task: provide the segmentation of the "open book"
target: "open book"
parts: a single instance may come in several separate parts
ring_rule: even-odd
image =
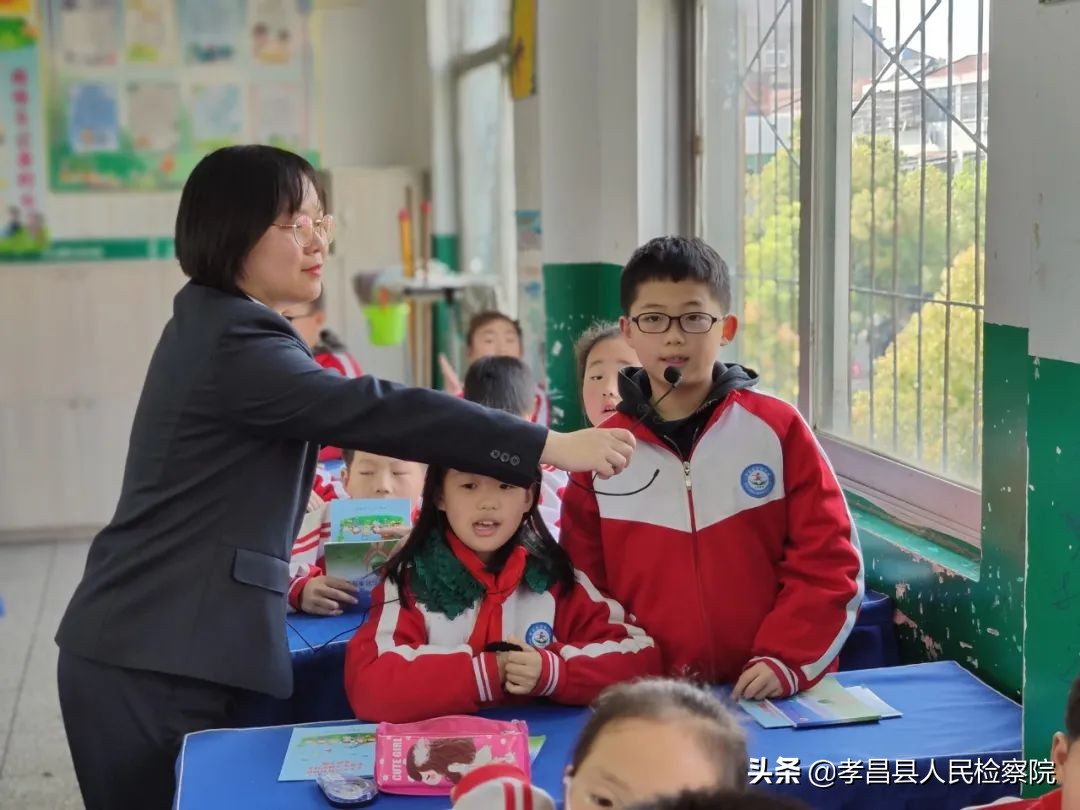
[[[359,590],[359,609],[369,609],[371,593],[379,582],[379,570],[391,556],[398,543],[396,539],[385,539],[378,533],[380,528],[410,528],[412,506],[407,499],[348,499],[332,501],[329,506],[330,536],[323,549],[327,574],[353,583]]]
[[[790,698],[761,701],[739,700],[739,706],[763,728],[807,728],[869,722],[875,722],[883,718],[900,717],[900,713],[885,703],[866,687],[858,686],[846,688],[831,675],[826,677],[811,689]]]

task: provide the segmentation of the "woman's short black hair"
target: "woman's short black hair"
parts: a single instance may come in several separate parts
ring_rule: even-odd
[[[244,259],[278,216],[295,214],[302,207],[306,181],[313,185],[321,202],[324,198],[315,170],[307,160],[291,152],[266,145],[241,145],[222,148],[207,155],[195,167],[184,186],[176,219],[175,248],[182,271],[195,282],[236,293]]]

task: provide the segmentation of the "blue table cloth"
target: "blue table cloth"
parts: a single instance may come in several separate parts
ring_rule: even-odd
[[[750,753],[757,761],[750,771],[773,774],[758,786],[796,796],[817,808],[844,810],[951,810],[1019,793],[1019,785],[1002,780],[1002,764],[1020,759],[1021,714],[1019,706],[990,688],[952,661],[842,673],[837,677],[847,685],[866,685],[905,716],[872,724],[797,731],[788,729],[763,730],[747,719]],[[206,731],[187,736],[177,761],[178,787],[174,807],[178,810],[245,807],[321,810],[327,806],[314,782],[276,782],[293,727],[281,727]],[[524,718],[532,733],[548,737],[534,765],[534,782],[560,798],[562,774],[587,710],[540,704],[523,709],[489,711],[484,715],[503,719]],[[447,808],[447,799],[381,795],[378,808]],[[913,773],[922,784],[867,784],[880,776],[868,777],[873,759],[873,773],[905,774]],[[797,784],[776,784],[779,758],[798,759]],[[991,772],[987,763],[997,765],[998,784],[974,784],[975,769],[981,760],[983,779]],[[833,787],[816,787],[809,782],[812,769],[819,783],[830,767],[837,776]],[[864,764],[850,784],[839,778],[839,772],[855,772],[848,760]]]

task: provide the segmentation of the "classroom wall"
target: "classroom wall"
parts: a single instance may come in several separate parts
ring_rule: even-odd
[[[583,424],[573,357],[573,342],[596,318],[613,319],[619,316],[618,278],[622,266],[640,243],[653,236],[678,230],[678,173],[669,169],[677,152],[678,122],[667,120],[659,126],[654,119],[665,114],[664,100],[674,91],[674,67],[677,63],[676,4],[667,0],[645,0],[635,3],[607,0],[584,3],[573,0],[545,0],[538,4],[538,115],[543,277],[548,381],[554,424],[573,429]],[[527,175],[527,167],[518,166],[518,176]]]
[[[1000,274],[1012,278],[1011,299],[1000,303],[999,317],[1027,335],[1028,543],[1027,547],[1024,672],[1024,736],[1025,756],[1046,757],[1052,732],[1061,728],[1068,685],[1080,672],[1080,516],[1075,495],[1080,488],[1080,433],[1076,420],[1080,389],[1080,275],[1077,271],[1077,213],[1080,208],[1080,156],[1075,145],[1080,113],[1069,101],[1075,89],[1070,79],[1080,68],[1075,42],[1080,32],[1080,8],[1075,4],[996,4],[995,11],[1006,34],[997,46],[1008,55],[1013,92],[991,114],[1016,141],[1014,172],[1000,188],[1002,217],[1008,217],[1008,264],[999,266]],[[1017,277],[1027,292],[1015,290]]]
[[[172,259],[49,264],[35,263],[0,263],[0,410],[0,539],[17,539],[33,532],[72,529],[82,534],[110,519],[118,494],[132,415],[150,355],[171,310],[172,297],[185,279]],[[326,0],[316,3],[314,30],[321,116],[320,149],[323,166],[430,166],[430,83],[427,69],[425,0]],[[171,237],[179,193],[49,194],[49,219],[55,239],[154,239]],[[331,324],[362,344],[354,347],[366,369],[400,379],[405,367],[392,351],[364,353],[362,324],[344,314],[341,300],[331,305]],[[327,287],[352,303],[350,276],[357,268],[338,258],[327,264]]]

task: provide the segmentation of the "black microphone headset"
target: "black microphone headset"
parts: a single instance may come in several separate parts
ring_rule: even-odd
[[[682,372],[678,367],[668,366],[664,369],[663,376],[669,386],[668,390],[654,402],[649,402],[630,428],[631,431],[639,425],[650,413],[657,414],[657,406],[679,386],[682,380]],[[593,487],[582,484],[569,477],[570,483],[594,494],[613,497],[634,495],[642,492],[654,483],[660,472],[657,467],[646,484],[632,491],[616,493],[597,490]],[[593,473],[592,482],[596,479],[597,473]]]

